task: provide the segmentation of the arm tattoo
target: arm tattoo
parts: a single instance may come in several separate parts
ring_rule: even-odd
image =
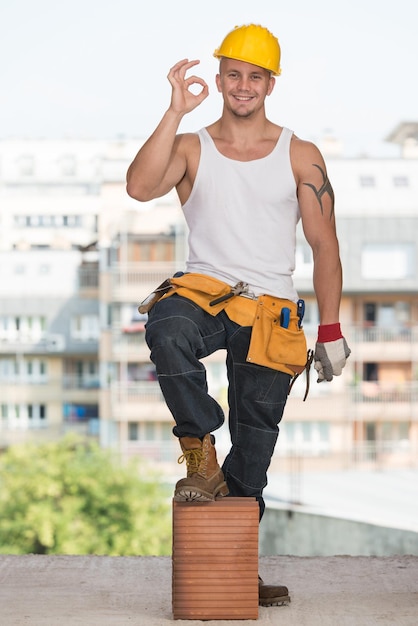
[[[323,178],[323,182],[322,186],[318,189],[311,183],[302,183],[312,189],[319,203],[322,215],[324,214],[322,200],[322,196],[327,193],[330,196],[331,200],[330,221],[334,214],[334,193],[330,182],[325,172],[320,166],[316,164],[311,164],[315,167],[319,169],[321,173]]]

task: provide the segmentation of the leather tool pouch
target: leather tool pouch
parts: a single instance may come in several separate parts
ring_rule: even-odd
[[[307,347],[305,335],[303,329],[299,327],[299,321],[296,304],[291,301],[264,295],[259,297],[257,303],[257,309],[253,326],[247,361],[285,372],[293,376],[302,372],[305,368],[307,360]],[[286,328],[280,325],[280,315],[283,307],[290,309],[290,316],[289,323]]]

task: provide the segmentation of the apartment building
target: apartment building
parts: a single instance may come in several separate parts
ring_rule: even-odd
[[[144,337],[145,316],[138,314],[138,303],[168,276],[184,266],[187,233],[175,193],[149,203],[136,203],[126,195],[124,177],[139,141],[93,142],[47,145],[50,165],[48,177],[37,170],[37,150],[23,141],[11,151],[0,141],[1,254],[9,257],[9,267],[2,263],[1,309],[0,382],[2,412],[0,442],[5,444],[18,434],[31,437],[40,431],[57,436],[73,425],[98,436],[103,446],[115,448],[124,458],[139,454],[161,464],[175,462],[179,448],[171,433],[173,423],[160,392]],[[342,377],[318,385],[312,368],[309,398],[303,403],[305,387],[304,374],[295,384],[287,405],[275,458],[301,459],[313,467],[336,467],[416,464],[418,445],[417,251],[418,241],[418,174],[417,124],[401,124],[388,139],[400,145],[399,159],[349,158],[340,157],[337,143],[329,140],[322,145],[335,192],[344,280],[341,320],[352,353]],[[312,285],[312,255],[299,229],[295,283],[306,304],[304,325],[309,345],[313,349],[319,320]],[[222,352],[207,358],[208,384],[212,393],[226,409],[226,377]],[[32,292],[30,298],[17,278],[20,257],[30,259]],[[217,444],[221,454],[228,446],[227,426],[218,431]],[[55,279],[43,277],[41,270],[34,276],[36,264],[52,266]],[[28,326],[36,336],[28,343],[23,340]],[[35,379],[28,385],[28,371]],[[56,346],[53,351],[40,346]]]
[[[98,437],[100,372],[98,353],[100,335],[99,312],[99,264],[98,223],[101,206],[102,180],[107,156],[117,162],[120,158],[121,144],[127,150],[127,142],[6,140],[0,142],[0,446],[4,447],[14,442],[55,438],[71,430]]]

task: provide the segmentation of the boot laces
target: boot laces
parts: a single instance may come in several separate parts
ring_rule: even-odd
[[[198,473],[199,467],[202,460],[202,456],[203,452],[201,448],[195,448],[197,449],[184,450],[184,452],[178,459],[179,464],[183,463],[186,459],[187,471],[188,474]]]

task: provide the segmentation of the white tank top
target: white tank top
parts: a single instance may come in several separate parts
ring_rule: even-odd
[[[300,217],[295,181],[290,162],[290,142],[293,132],[284,127],[276,145],[270,154],[260,159],[244,162],[231,159],[221,154],[206,129],[198,131],[201,147],[200,161],[191,194],[182,208],[189,228],[189,255],[185,271],[210,275],[232,285],[240,281],[248,283],[250,291],[256,296],[268,294],[296,301],[298,296],[293,284],[292,276],[295,264],[296,226]]]

